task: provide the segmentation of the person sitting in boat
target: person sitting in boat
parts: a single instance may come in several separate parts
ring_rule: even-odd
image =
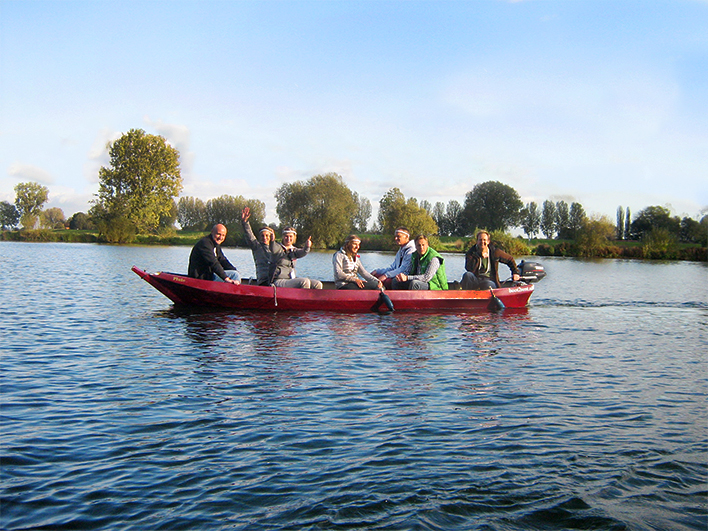
[[[216,224],[209,235],[203,237],[195,244],[190,254],[188,269],[188,276],[199,279],[221,281],[234,284],[240,284],[240,276],[237,268],[228,261],[222,252],[221,245],[225,239],[227,234],[227,228],[222,224]]]
[[[394,238],[399,247],[397,252],[391,265],[387,267],[374,270],[370,273],[383,283],[385,288],[391,289],[394,278],[401,273],[409,272],[412,256],[415,251],[415,244],[410,238],[410,231],[405,227],[400,226],[396,229],[394,234]]]
[[[484,290],[498,288],[500,284],[498,273],[498,262],[504,263],[511,271],[513,280],[517,282],[520,278],[517,266],[512,256],[490,244],[490,234],[486,231],[480,231],[477,235],[476,244],[469,249],[465,256],[465,272],[461,281],[461,290]]]
[[[270,273],[271,283],[276,286],[281,287],[301,288],[310,289],[322,289],[323,286],[321,281],[302,277],[296,277],[295,272],[295,265],[296,259],[306,256],[309,252],[312,244],[310,236],[302,249],[294,246],[297,235],[296,229],[287,226],[283,231],[282,242],[271,246],[272,252],[272,259],[270,269]]]
[[[360,238],[355,235],[350,235],[346,239],[341,249],[333,255],[334,278],[336,289],[379,289],[383,287],[383,283],[366,270],[363,265],[358,254],[361,242]]]
[[[246,207],[242,210],[241,217],[242,225],[248,246],[251,248],[256,269],[257,285],[270,285],[271,281],[271,277],[272,247],[275,243],[275,233],[270,227],[266,226],[260,229],[258,238],[256,238],[249,223],[250,213],[250,208]]]
[[[448,284],[445,271],[444,260],[440,254],[429,246],[429,242],[426,236],[421,234],[415,238],[415,246],[416,250],[413,254],[409,271],[405,273],[400,273],[393,279],[393,289],[428,290],[441,290],[448,289]]]

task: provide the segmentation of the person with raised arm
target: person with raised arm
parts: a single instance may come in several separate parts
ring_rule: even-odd
[[[295,263],[298,258],[302,258],[308,254],[312,246],[311,236],[308,238],[303,248],[299,248],[295,247],[297,232],[293,227],[286,227],[283,231],[282,238],[282,242],[277,242],[271,247],[272,251],[272,259],[270,267],[270,276],[272,284],[278,287],[305,288],[306,289],[323,289],[322,281],[301,277],[297,277],[295,273]]]
[[[250,208],[246,207],[242,210],[241,217],[242,224],[247,244],[251,248],[256,270],[257,283],[262,286],[271,284],[270,270],[273,254],[272,247],[275,243],[275,233],[270,227],[266,226],[260,229],[258,238],[256,238],[249,223],[250,213]]]

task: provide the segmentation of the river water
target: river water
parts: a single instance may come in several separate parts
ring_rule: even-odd
[[[537,285],[528,310],[515,313],[350,315],[181,311],[129,270],[134,264],[152,271],[185,271],[189,247],[119,247],[88,244],[43,244],[2,242],[0,248],[2,272],[0,326],[1,361],[0,520],[1,529],[268,530],[282,529],[491,530],[702,530],[708,527],[708,417],[706,408],[708,301],[704,263],[541,258],[549,276]],[[331,279],[331,254],[313,254],[298,262],[299,274]],[[249,251],[229,248],[225,252],[246,276],[254,273]],[[362,259],[369,269],[389,263],[393,255],[363,252]],[[462,256],[445,256],[450,279],[461,277]]]

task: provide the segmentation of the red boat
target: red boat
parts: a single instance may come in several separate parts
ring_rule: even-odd
[[[485,291],[457,290],[457,283],[452,283],[449,290],[437,291],[381,290],[336,290],[333,282],[324,282],[323,290],[287,288],[250,284],[248,279],[239,285],[196,279],[180,274],[162,272],[150,273],[133,266],[131,270],[177,305],[272,311],[328,311],[346,313],[384,312],[391,311],[476,311],[525,308],[534,289],[532,284],[522,284]]]

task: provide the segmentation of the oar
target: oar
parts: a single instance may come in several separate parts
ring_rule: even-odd
[[[487,307],[490,311],[495,312],[500,312],[504,310],[505,306],[501,300],[496,296],[491,287],[490,290],[491,298]]]
[[[394,310],[394,306],[389,296],[384,292],[384,288],[382,287],[380,288],[379,305],[382,301],[390,311],[393,312]]]

